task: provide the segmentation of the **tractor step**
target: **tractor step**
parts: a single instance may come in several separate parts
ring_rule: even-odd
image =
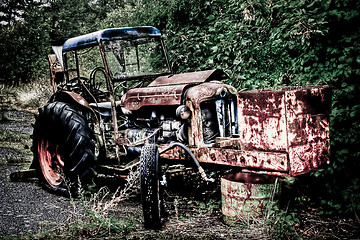
[[[24,181],[28,181],[33,179],[37,177],[35,169],[30,169],[28,170],[23,170],[11,173],[10,175],[10,179],[13,181],[18,181],[16,182]]]

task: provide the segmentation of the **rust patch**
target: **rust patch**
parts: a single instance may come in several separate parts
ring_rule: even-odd
[[[278,151],[287,151],[286,131],[285,98],[283,91],[249,91],[247,92],[242,92],[238,93],[239,99],[239,133],[241,137],[241,149],[247,150]]]
[[[303,174],[320,168],[329,163],[330,144],[329,131],[329,115],[331,108],[331,89],[323,87],[312,88],[308,88],[291,90],[286,92],[287,114],[289,156],[290,162],[290,175],[296,175]]]
[[[190,149],[194,154],[199,162],[216,164],[228,166],[239,167],[254,169],[274,171],[281,172],[281,174],[285,174],[288,169],[287,160],[287,153],[267,152],[249,151],[230,149],[215,148],[199,147],[190,147]],[[185,160],[186,158],[184,154],[182,154],[182,148],[176,147],[161,154],[161,158],[165,159],[180,160]],[[167,145],[159,145],[159,151],[161,152],[169,146]]]
[[[137,88],[129,90],[121,99],[121,105],[130,110],[138,110],[143,106],[166,105],[179,105],[181,101],[181,96],[184,89],[186,85],[177,85],[173,86],[152,87],[142,88]]]
[[[273,193],[275,193],[274,199],[278,199],[280,192],[280,184],[276,181],[276,177],[267,175],[262,175],[247,173],[237,173],[224,176],[221,180],[222,207],[222,211],[225,221],[238,221],[238,218],[247,219],[261,216],[264,212],[265,208]]]
[[[192,151],[197,153],[197,157],[199,162],[211,163],[223,165],[240,167],[254,169],[275,171],[284,172],[288,170],[287,153],[270,152],[248,151],[231,149],[211,148],[204,148],[191,148]]]
[[[200,107],[200,103],[204,101],[216,98],[220,98],[220,95],[232,96],[236,97],[236,89],[233,87],[229,85],[224,84],[220,82],[207,82],[196,86],[191,87],[188,91],[186,95],[186,99],[187,101],[191,101],[194,106],[194,108],[199,109]]]
[[[124,138],[118,138],[117,137],[116,142],[118,145],[123,145],[130,146],[131,144],[129,140],[130,139]]]
[[[286,87],[282,89],[287,89],[286,94],[287,107],[288,111],[290,111],[294,114],[303,114],[301,115],[308,114],[312,115],[325,114],[330,114],[331,110],[331,88],[327,87]]]

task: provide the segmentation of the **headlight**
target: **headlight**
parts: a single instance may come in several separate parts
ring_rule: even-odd
[[[188,107],[184,105],[180,105],[176,110],[176,116],[180,118],[186,120],[184,119],[188,119],[191,115],[191,112],[189,108]]]

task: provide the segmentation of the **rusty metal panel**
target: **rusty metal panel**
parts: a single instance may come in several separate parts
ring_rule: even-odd
[[[287,154],[283,153],[275,152],[251,151],[239,150],[228,149],[214,148],[197,148],[194,152],[200,163],[201,162],[212,163],[232,166],[236,166],[246,168],[256,168],[265,170],[278,171],[287,171],[288,167]]]
[[[331,89],[325,86],[312,86],[310,87],[289,87],[283,88],[277,91],[248,91],[239,93],[239,132],[241,140],[241,149],[249,151],[270,151],[286,153],[288,156],[289,175],[296,175],[301,174],[318,169],[329,163],[330,146],[329,131],[329,115],[331,111]]]
[[[199,162],[223,165],[233,167],[239,167],[253,171],[260,171],[282,176],[303,174],[321,167],[329,162],[329,116],[331,104],[331,90],[326,87],[304,87],[288,88],[277,91],[252,91],[239,93],[239,138],[216,138],[216,144],[207,147],[202,142],[200,102],[205,101],[215,95],[215,83],[203,83],[189,90],[186,96],[186,104],[193,113],[189,134],[189,147]],[[161,154],[161,158],[183,160],[188,159],[181,148],[176,147]],[[168,145],[160,145],[160,152]],[[198,99],[193,99],[192,96],[198,96]],[[157,95],[152,92],[149,96]],[[169,94],[162,99],[165,101]],[[228,94],[232,94],[231,88]],[[163,86],[162,92],[166,91]],[[223,91],[227,87],[220,89]]]
[[[280,151],[287,151],[286,117],[285,110],[285,96],[284,91],[247,91],[238,93],[239,99],[239,130],[240,138],[242,139],[241,146],[243,150]]]
[[[207,82],[192,87],[187,91],[186,96],[186,100],[191,102],[197,110],[198,109],[200,108],[200,103],[217,97],[218,97],[219,99],[221,94],[225,94],[226,96],[233,95],[235,99],[237,92],[235,88],[229,85],[224,84],[220,82]]]
[[[181,101],[181,97],[183,90],[186,85],[174,85],[170,86],[152,87],[141,88],[137,88],[129,90],[121,99],[121,105],[130,110],[139,110],[142,106],[171,105],[179,105]]]
[[[332,92],[330,87],[326,86],[309,86],[305,87],[285,87],[281,89],[286,92],[286,102],[288,111],[294,114],[300,115],[308,114],[312,115],[323,114],[331,114],[331,96]]]
[[[287,159],[288,157],[286,153],[272,152],[250,151],[217,148],[195,147],[190,147],[190,149],[194,154],[199,162],[224,165],[230,166],[274,171],[283,172],[285,174],[288,169],[288,163]],[[177,159],[182,160],[187,159],[180,147],[176,147],[161,154],[161,158],[170,159]],[[168,146],[165,145],[160,145],[159,148],[160,152]]]
[[[290,175],[296,175],[306,173],[310,171],[318,169],[329,163],[330,146],[329,131],[329,116],[331,109],[331,89],[324,87],[313,87],[311,88],[305,88],[290,90],[285,93],[287,113],[286,115],[288,128],[288,139],[290,167]]]
[[[202,132],[200,128],[201,124],[201,112],[199,108],[195,109],[191,101],[186,101],[186,104],[189,108],[193,115],[190,119],[190,127],[188,128],[189,144],[191,146],[199,146],[203,144],[202,138]]]
[[[210,70],[194,72],[178,74],[171,75],[158,77],[157,79],[156,79],[150,84],[147,86],[165,86],[169,85],[186,84],[190,84],[201,83],[207,81],[218,80],[222,80],[227,78],[227,76],[222,70],[216,69],[218,70]]]
[[[50,54],[49,56],[48,54],[48,59],[50,67],[50,69],[51,79],[55,79],[55,75],[60,72],[63,72],[62,68],[55,54]]]

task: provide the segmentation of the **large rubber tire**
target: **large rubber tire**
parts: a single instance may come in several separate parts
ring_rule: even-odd
[[[80,183],[84,186],[89,183],[94,175],[94,155],[95,147],[93,133],[89,127],[84,117],[72,106],[66,103],[60,102],[52,102],[39,109],[39,114],[36,118],[33,135],[33,140],[34,166],[37,171],[41,185],[50,192],[65,196],[76,195],[76,191]]]
[[[145,144],[142,149],[140,159],[140,173],[141,195],[143,214],[143,219],[145,228],[158,229],[161,227],[162,221],[162,202],[160,194],[159,167],[159,154],[157,146],[153,144]]]

